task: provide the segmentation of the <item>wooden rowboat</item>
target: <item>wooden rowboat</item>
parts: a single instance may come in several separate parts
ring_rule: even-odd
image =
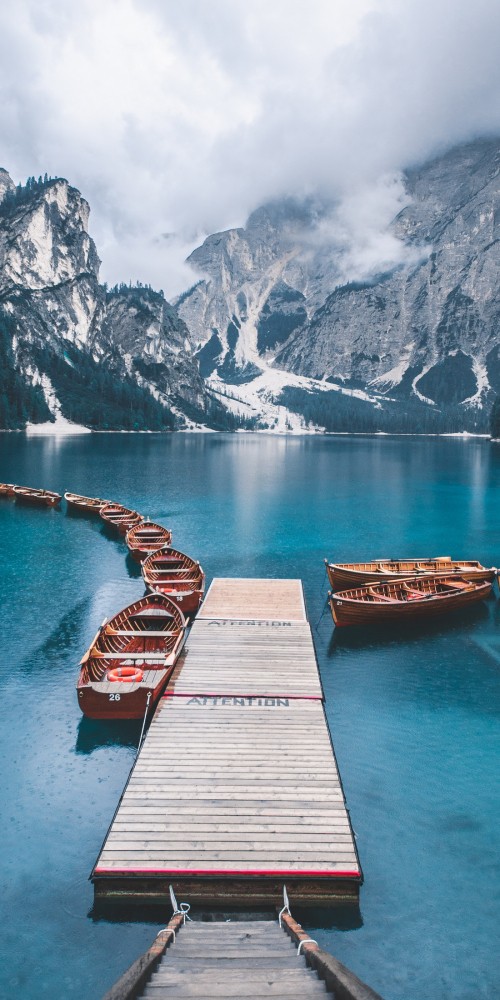
[[[387,622],[408,622],[462,609],[468,605],[488,597],[492,588],[492,581],[470,581],[462,577],[437,575],[436,576],[412,577],[402,580],[375,584],[329,594],[328,599],[333,619],[337,627],[354,625],[383,624]]]
[[[142,574],[148,588],[157,593],[165,594],[178,604],[184,614],[195,614],[203,598],[205,582],[205,575],[200,564],[187,555],[172,548],[166,548],[160,552],[154,553],[146,558],[142,565]]]
[[[109,505],[109,501],[99,498],[92,498],[68,492],[64,492],[64,496],[69,508],[72,512],[86,514],[99,514],[103,507]]]
[[[158,524],[148,520],[143,520],[128,531],[126,535],[126,543],[132,556],[137,560],[141,562],[149,555],[171,545],[172,535],[171,531]]]
[[[331,588],[336,591],[359,586],[372,582],[376,583],[406,578],[410,576],[433,576],[439,573],[454,574],[468,580],[494,580],[498,569],[484,567],[480,562],[473,560],[454,560],[448,556],[443,557],[395,560],[383,559],[357,563],[335,564],[325,559],[326,568]]]
[[[41,489],[16,486],[14,488],[14,494],[16,501],[24,503],[52,507],[60,503],[62,496],[58,493]]]
[[[77,689],[78,703],[85,716],[95,719],[141,719],[157,702],[171,674],[184,642],[186,625],[182,612],[169,598],[158,594],[149,594],[128,606],[102,625],[81,661]]]
[[[117,529],[120,533],[124,535],[133,527],[142,522],[143,518],[138,512],[127,508],[122,505],[108,503],[100,509],[99,513],[101,518],[108,524]]]
[[[13,497],[14,495],[15,488],[14,484],[0,483],[0,497]]]

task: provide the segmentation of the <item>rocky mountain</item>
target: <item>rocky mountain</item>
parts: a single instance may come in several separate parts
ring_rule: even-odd
[[[493,398],[500,389],[500,295],[497,277],[500,263],[500,140],[480,140],[455,149],[404,175],[407,203],[389,229],[401,246],[400,264],[366,280],[345,283],[341,239],[335,233],[335,206],[311,201],[300,204],[288,200],[263,207],[251,215],[245,228],[212,235],[188,259],[201,278],[176,304],[179,315],[187,324],[202,372],[214,387],[229,382],[240,401],[251,400],[255,410],[274,392],[273,399],[325,426],[336,427],[335,414],[350,414],[360,429],[409,429],[482,429]]]
[[[196,423],[226,427],[226,410],[208,393],[192,355],[187,327],[162,295],[149,288],[121,286],[109,291],[99,282],[99,258],[88,232],[89,205],[65,179],[31,178],[26,185],[15,188],[7,172],[1,170],[0,183],[0,427],[19,427],[27,423],[64,418],[93,428],[166,429]]]
[[[150,287],[120,285],[110,290],[99,282],[99,257],[88,231],[89,206],[78,191],[61,178],[31,180],[16,188],[6,171],[0,170],[0,427],[20,427],[29,422],[64,419],[95,428],[162,429],[201,425],[221,429],[260,427],[283,430],[439,431],[486,430],[492,402],[500,390],[500,296],[497,277],[500,263],[500,139],[488,139],[466,144],[404,173],[402,209],[382,237],[392,244],[392,264],[357,272],[349,253],[341,206],[316,198],[282,200],[254,210],[244,227],[209,236],[188,258],[197,281],[172,304]]]

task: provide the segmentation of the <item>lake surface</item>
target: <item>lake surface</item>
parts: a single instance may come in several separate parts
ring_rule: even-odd
[[[251,435],[97,435],[69,438],[27,439],[23,434],[0,434],[0,480],[115,498],[172,528],[174,544],[200,559],[208,576],[301,576],[318,653],[330,725],[365,877],[359,907],[298,913],[310,934],[389,1000],[480,1000],[498,995],[498,878],[495,874],[499,821],[497,732],[500,659],[500,602],[493,599],[463,614],[413,631],[344,630],[336,636],[325,604],[324,556],[340,560],[449,554],[500,566],[500,446],[481,440],[361,437],[282,438]],[[111,917],[92,912],[93,894],[88,878],[133,762],[139,732],[137,724],[103,724],[81,719],[74,689],[79,660],[103,618],[142,594],[144,588],[122,542],[109,537],[99,521],[0,501],[2,642],[1,675],[1,753],[2,933],[0,947],[0,997],[98,1000],[165,923],[171,908],[150,917],[127,913]]]

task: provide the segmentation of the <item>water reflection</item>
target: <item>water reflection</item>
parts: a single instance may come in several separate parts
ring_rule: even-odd
[[[312,933],[313,929],[345,931],[359,930],[363,925],[363,920],[359,904],[353,901],[330,905],[326,908],[296,906],[291,900],[292,916]],[[171,918],[172,910],[167,888],[165,906],[141,904],[140,908],[136,906],[112,903],[104,900],[96,902],[88,913],[89,918],[96,922],[126,923],[137,922],[163,926]],[[232,920],[257,919],[275,921],[277,908],[272,906],[250,909],[244,906],[223,908],[211,906],[192,905],[189,916],[195,921],[208,922]],[[182,890],[176,890],[179,900],[182,895]]]
[[[317,647],[329,721],[365,876],[360,907],[307,908],[293,911],[314,938],[389,999],[470,1000],[480,984],[485,997],[495,995],[493,962],[497,930],[493,915],[491,870],[499,813],[492,793],[497,774],[495,712],[498,701],[500,604],[490,602],[416,629],[334,630],[325,602],[323,556],[343,562],[382,554],[443,553],[480,559],[485,565],[500,564],[499,498],[500,446],[455,440],[346,438],[275,439],[246,435],[100,435],[52,442],[0,434],[1,479],[116,499],[171,528],[176,546],[200,559],[208,576],[296,576],[302,578]],[[90,920],[79,919],[90,908],[90,872],[134,761],[140,722],[114,724],[82,719],[75,694],[78,662],[101,622],[144,592],[138,566],[129,562],[124,542],[98,518],[76,518],[7,503],[1,504],[2,706],[6,722],[0,731],[2,761],[2,841],[5,872],[4,923],[8,931],[0,958],[0,995],[38,1000],[41,991],[55,999],[82,996],[97,1000],[172,914],[167,898],[164,909],[90,911]],[[197,914],[203,920],[211,911],[200,907]]]
[[[128,575],[131,579],[136,579],[141,577],[141,564],[137,560],[133,558],[129,551],[125,557],[125,564]]]
[[[327,909],[314,907],[298,907],[292,904],[292,914],[299,923],[308,928],[308,932],[312,934],[312,928],[320,928],[324,930],[352,931],[363,927],[363,920],[360,907],[358,902],[346,902],[339,904],[330,904]]]
[[[111,722],[89,719],[82,716],[78,726],[77,736],[75,748],[76,753],[87,755],[98,749],[105,747],[126,747],[134,749],[138,747],[142,722],[137,720],[129,721],[122,720]]]
[[[380,626],[374,625],[334,628],[328,647],[327,657],[332,657],[337,649],[359,649],[365,647],[378,648],[397,645],[400,649],[404,644],[421,644],[433,638],[460,635],[468,636],[471,629],[489,621],[492,613],[485,601],[461,610],[460,613],[451,613],[435,619],[416,621],[412,623],[400,624],[396,623]]]
[[[83,629],[89,613],[90,599],[86,598],[73,605],[71,609],[64,614],[52,628],[48,636],[25,657],[19,663],[18,668],[21,672],[29,674],[35,673],[47,667],[54,671],[61,667],[78,654]]]

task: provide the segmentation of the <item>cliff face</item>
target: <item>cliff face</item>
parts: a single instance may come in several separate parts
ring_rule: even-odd
[[[500,295],[498,281],[500,258],[500,139],[461,146],[404,175],[405,206],[386,231],[399,264],[380,274],[345,284],[346,248],[338,206],[310,198],[302,202],[288,199],[257,209],[244,227],[210,236],[189,258],[199,280],[172,305],[151,288],[120,285],[110,291],[99,283],[99,257],[88,231],[89,205],[64,179],[40,179],[15,188],[7,172],[0,169],[0,427],[63,416],[92,427],[136,427],[158,429],[194,423],[223,429],[257,425],[300,430],[306,421],[327,429],[484,430],[492,400],[500,390]]]
[[[500,296],[497,277],[500,263],[500,140],[479,141],[457,148],[419,168],[407,171],[404,178],[408,204],[393,222],[389,233],[400,243],[402,264],[368,282],[340,283],[343,253],[333,231],[328,245],[318,237],[332,206],[285,202],[261,209],[250,217],[245,228],[210,236],[189,260],[203,276],[197,285],[177,301],[178,312],[190,329],[205,374],[217,375],[228,382],[244,382],[267,367],[363,390],[368,394],[441,407],[463,405],[465,409],[490,404],[492,394],[500,391],[499,333],[500,329]]]
[[[394,222],[393,229],[399,239],[422,248],[422,259],[416,266],[404,267],[367,287],[336,289],[307,324],[282,350],[277,363],[316,377],[340,377],[400,395],[422,397],[440,405],[453,402],[484,403],[488,390],[499,390],[498,350],[500,326],[500,297],[497,278],[500,261],[500,143],[478,143],[452,152],[429,165],[407,174],[406,183],[411,202]]]
[[[26,384],[27,407],[24,419],[41,419],[50,413],[29,408],[30,385],[42,388],[48,409],[53,418],[59,414],[92,426],[123,426],[123,414],[127,407],[125,397],[130,392],[130,409],[139,408],[139,426],[168,427],[181,423],[185,410],[202,421],[209,401],[190,348],[187,328],[161,294],[146,288],[119,287],[109,294],[99,282],[99,258],[88,232],[89,205],[64,179],[30,181],[25,188],[15,188],[6,171],[0,171],[0,317],[6,361]],[[89,400],[87,414],[84,397],[78,405],[90,377],[102,380],[101,391],[112,398],[103,408],[101,416]],[[10,424],[23,424],[23,416],[16,420],[11,411]]]

